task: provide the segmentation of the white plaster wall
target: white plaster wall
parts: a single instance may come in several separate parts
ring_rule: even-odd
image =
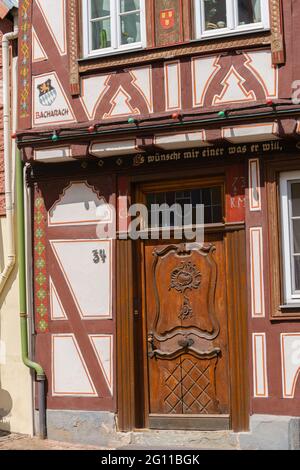
[[[33,429],[32,418],[33,414],[32,403],[32,383],[30,371],[23,365],[21,357],[21,348],[19,314],[18,270],[16,266],[0,298],[0,339],[4,353],[0,357],[0,429],[18,433],[33,434]],[[6,218],[0,217],[0,269],[2,270],[5,262],[6,246]],[[11,400],[12,406],[11,410],[7,416],[1,419],[1,408],[8,407]]]

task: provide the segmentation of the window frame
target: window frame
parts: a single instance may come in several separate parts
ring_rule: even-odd
[[[170,206],[172,207],[176,204],[180,204],[178,201],[188,198],[184,196],[176,198],[177,194],[187,192],[209,190],[211,191],[215,189],[219,189],[220,200],[220,204],[214,204],[212,198],[212,194],[210,191],[210,204],[205,204],[202,202],[197,204],[203,206],[203,216],[205,213],[205,208],[209,207],[213,219],[213,210],[218,207],[221,212],[220,221],[203,222],[205,227],[222,224],[225,216],[224,197],[224,188],[222,183],[213,184],[209,185],[202,185],[200,182],[198,186],[196,185],[189,188],[182,188],[167,190],[162,189],[154,191],[150,191],[146,193],[146,205],[148,209],[148,213],[150,216],[150,224],[148,221],[148,227],[151,230],[160,230],[169,229],[173,230],[178,228],[177,226],[173,224],[165,226],[161,225],[160,226],[161,218],[159,218],[159,226],[151,226],[152,220],[152,212],[153,212],[150,208],[148,201],[148,197],[152,196],[156,197],[158,194],[162,194],[166,195],[174,192],[174,200]],[[193,220],[192,225],[186,225],[183,223],[179,228],[183,229],[192,227],[193,228],[197,227]],[[150,205],[157,205],[161,210],[161,205],[168,204],[166,201],[162,202],[155,202]],[[192,204],[191,200],[191,196],[189,196],[190,200],[186,203],[192,205],[194,210],[193,202]],[[182,210],[184,205],[181,204]],[[159,210],[159,214],[162,212]],[[183,218],[181,222],[184,222]]]
[[[90,0],[82,0],[82,20],[83,42],[83,58],[87,58],[119,54],[142,49],[146,47],[146,30],[145,7],[145,0],[140,0],[140,15],[141,41],[134,43],[121,45],[121,24],[120,19],[121,15],[120,10],[120,0],[109,0],[110,4],[111,37],[112,46],[104,49],[99,49],[91,50],[91,37],[92,29],[90,26],[91,22],[90,13]]]
[[[282,255],[283,277],[283,291],[285,304],[300,304],[300,291],[295,291],[294,289],[295,275],[293,265],[293,250],[292,246],[293,240],[293,234],[291,210],[291,184],[293,183],[300,182],[300,171],[292,171],[290,172],[284,172],[280,174],[280,181],[279,185],[280,193],[281,224],[282,244]]]
[[[206,39],[224,36],[228,36],[260,31],[266,31],[270,29],[270,21],[269,2],[261,0],[261,9],[262,21],[259,23],[255,23],[244,25],[238,25],[238,0],[226,0],[227,23],[227,27],[216,30],[206,31],[204,25],[205,20],[204,9],[204,0],[194,0],[194,8],[195,16],[194,20],[196,39]]]

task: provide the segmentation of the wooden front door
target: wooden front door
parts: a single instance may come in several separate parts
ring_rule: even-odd
[[[183,240],[152,240],[142,241],[141,250],[144,331],[143,343],[147,344],[145,353],[146,387],[146,422],[151,429],[200,429],[208,430],[227,429],[231,428],[230,413],[230,395],[227,311],[226,272],[224,233],[221,229],[223,220],[222,185],[202,188],[195,183],[195,187],[186,191],[172,191],[177,201],[182,195],[191,200],[196,199],[205,204],[207,226],[210,230],[206,233],[204,244],[191,245]],[[168,191],[166,198],[171,198],[171,191]]]

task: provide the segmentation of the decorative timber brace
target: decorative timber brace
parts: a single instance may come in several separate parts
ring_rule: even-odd
[[[273,62],[274,65],[279,65],[285,63],[285,49],[284,42],[283,21],[282,0],[269,0],[270,13],[271,29],[271,46]]]
[[[79,44],[80,40],[79,31],[80,33],[79,23],[80,13],[79,0],[67,0],[67,31],[68,43],[69,65],[70,69],[69,73],[70,81],[70,89],[71,95],[75,96],[80,94],[80,86],[79,67],[78,62],[80,51]]]

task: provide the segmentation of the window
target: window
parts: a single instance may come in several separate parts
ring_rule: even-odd
[[[282,246],[284,277],[284,292],[286,304],[296,303],[300,304],[300,172],[290,172],[286,173],[282,173],[280,179],[281,216],[282,228]]]
[[[196,33],[198,38],[202,38],[241,32],[245,32],[255,30],[267,29],[269,26],[268,0],[195,0],[196,22]]]
[[[84,37],[84,56],[90,56],[140,48],[144,45],[144,34],[145,30],[144,19],[144,0],[83,0],[83,19],[84,23],[83,27]]]
[[[192,225],[196,225],[196,206],[202,204],[204,207],[204,223],[208,224],[223,223],[223,217],[222,188],[219,186],[210,187],[190,189],[179,191],[172,191],[152,193],[147,195],[147,205],[149,213],[149,227],[153,228],[169,226],[174,227],[175,223],[175,216],[174,212],[170,212],[170,220],[168,216],[164,217],[163,205],[167,204],[168,207],[172,207],[174,204],[178,204],[181,208],[180,214],[177,215],[182,218],[181,222],[184,227],[184,216],[191,216]],[[187,213],[188,208],[192,210],[192,214]]]

